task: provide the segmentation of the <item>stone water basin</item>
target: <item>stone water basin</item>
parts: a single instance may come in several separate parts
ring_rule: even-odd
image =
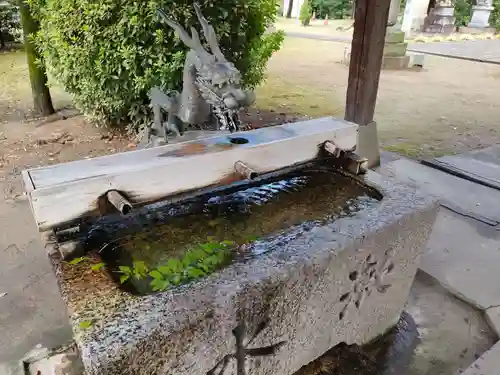
[[[360,179],[337,172],[327,165],[315,164],[204,192],[180,202],[148,207],[126,218],[108,217],[90,227],[85,241],[89,256],[73,265],[61,260],[55,251],[51,255],[63,296],[68,306],[77,341],[88,375],[137,374],[274,374],[292,374],[340,343],[364,344],[379,336],[396,324],[404,306],[437,210],[437,202],[418,191],[371,172]],[[183,254],[207,245],[210,251],[205,258],[221,251],[229,255],[204,273],[181,278],[159,290],[152,287],[152,271],[160,271],[174,258],[183,263]],[[124,268],[134,271],[124,280]],[[197,258],[186,263],[186,267],[199,263]]]

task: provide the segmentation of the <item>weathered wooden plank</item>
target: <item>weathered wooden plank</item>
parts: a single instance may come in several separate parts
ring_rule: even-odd
[[[154,201],[179,193],[232,181],[242,177],[234,171],[234,164],[239,160],[260,174],[310,160],[317,156],[319,146],[328,139],[344,149],[352,149],[356,146],[357,125],[344,121],[328,117],[318,119],[256,130],[227,136],[222,136],[154,148],[61,164],[27,171],[34,186],[34,190],[28,193],[38,227],[42,231],[74,220],[96,212],[98,198],[112,190],[120,191],[133,205]],[[231,139],[244,138],[248,143],[231,143]]]
[[[373,121],[383,55],[385,37],[390,5],[390,0],[356,0],[355,9],[355,18],[349,70],[348,87],[347,89],[345,119],[361,125],[366,125]]]

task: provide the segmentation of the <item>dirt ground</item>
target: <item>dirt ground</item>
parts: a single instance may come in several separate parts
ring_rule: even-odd
[[[500,92],[500,66],[427,56],[424,71],[382,71],[376,114],[382,147],[414,157],[458,153],[500,142],[500,108],[497,104]],[[22,194],[19,176],[20,169],[134,149],[133,141],[121,136],[111,135],[87,124],[82,116],[72,117],[71,110],[67,110],[69,119],[48,123],[30,117],[31,96],[24,54],[20,51],[0,54],[0,181],[8,181],[5,199],[14,199]],[[271,60],[268,71],[270,77],[257,91],[257,107],[244,116],[244,120],[253,123],[255,127],[295,120],[300,116],[314,117],[327,115],[343,116],[348,73],[348,67],[341,62],[345,57],[349,45],[332,42],[287,38],[283,47]],[[56,108],[67,108],[71,103],[71,98],[55,85],[51,90]]]
[[[0,53],[0,185],[4,186],[4,200],[23,199],[20,173],[22,169],[93,157],[135,149],[135,139],[93,127],[87,123],[84,117],[71,107],[71,99],[62,89],[55,85],[51,89],[54,105],[58,111],[55,117],[60,119],[55,121],[34,117],[31,111],[32,102],[25,56],[21,50],[7,53]],[[273,110],[260,110],[253,108],[242,113],[241,120],[255,128],[287,122],[296,121],[300,116]]]
[[[383,148],[413,157],[424,157],[463,152],[467,150],[485,147],[500,142],[500,107],[497,102],[500,95],[500,66],[496,65],[425,55],[424,70],[382,71],[375,117],[379,127],[379,135]],[[274,56],[269,65],[269,80],[257,91],[258,105],[264,108],[280,108],[285,112],[305,113],[313,116],[332,115],[343,116],[348,75],[348,67],[342,63],[349,48],[347,44],[315,40],[287,38],[281,51]]]

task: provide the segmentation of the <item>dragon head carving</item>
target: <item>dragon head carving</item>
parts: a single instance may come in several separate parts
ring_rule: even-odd
[[[158,11],[159,15],[170,27],[174,29],[181,40],[190,49],[190,53],[194,58],[190,60],[192,65],[195,85],[201,97],[213,107],[213,112],[217,116],[222,128],[226,128],[230,130],[237,130],[238,125],[233,123],[237,118],[237,112],[240,108],[250,106],[255,100],[255,94],[251,91],[242,89],[241,82],[241,74],[232,62],[228,61],[220,49],[214,29],[208,22],[201,12],[199,4],[195,3],[194,7],[210,51],[206,50],[201,43],[199,35],[195,28],[191,26],[191,35],[178,23],[168,18],[162,10]]]

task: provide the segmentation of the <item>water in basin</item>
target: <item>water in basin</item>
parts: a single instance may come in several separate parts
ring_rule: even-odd
[[[232,185],[178,202],[147,210],[124,219],[103,219],[90,230],[88,243],[94,251],[99,251],[117,281],[121,280],[125,288],[134,293],[148,293],[183,283],[209,274],[236,260],[258,255],[279,246],[318,225],[331,222],[377,204],[381,198],[379,192],[353,179],[324,166],[311,165],[280,175],[265,177],[243,184]],[[161,286],[155,278],[160,278],[160,273],[169,274],[169,281]],[[173,280],[172,275],[177,273],[183,274]]]

